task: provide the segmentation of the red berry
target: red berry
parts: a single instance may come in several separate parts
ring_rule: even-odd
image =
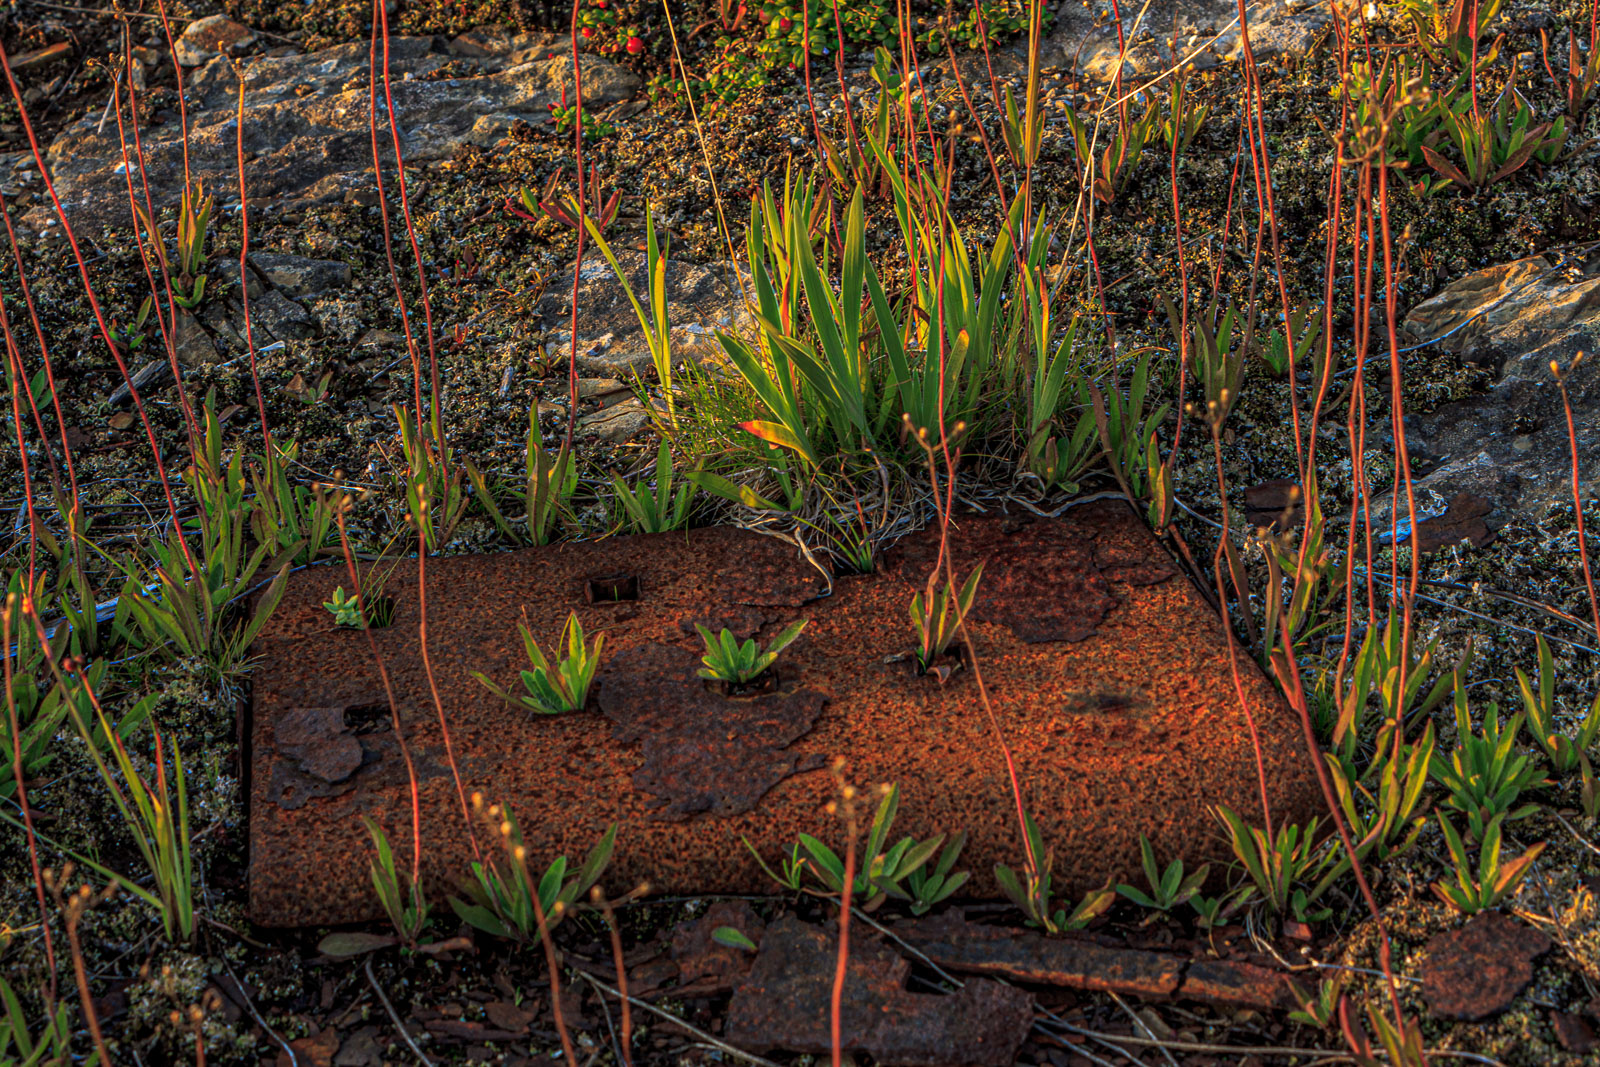
[[[792,19],[786,16],[779,20],[779,27],[780,31],[786,32],[790,30],[793,24]]]
[[[626,43],[626,48],[629,54],[634,55],[638,54],[643,51],[644,46],[640,38],[636,36],[631,36]]]
[[[588,27],[583,27],[581,30],[581,36],[586,39],[590,38],[592,36],[593,32],[592,28]]]
[[[601,9],[605,9],[607,6],[607,0],[595,0],[596,6]]]

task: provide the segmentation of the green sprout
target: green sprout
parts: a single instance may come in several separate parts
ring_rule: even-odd
[[[520,671],[526,694],[514,696],[498,686],[481,672],[472,671],[474,677],[502,699],[539,714],[551,715],[580,710],[585,706],[603,646],[604,634],[596,634],[592,647],[586,642],[585,633],[574,611],[569,616],[561,636],[567,647],[566,656],[558,655],[554,666],[536,643],[526,623],[519,626],[533,670]]]
[[[737,685],[746,684],[762,674],[776,659],[779,653],[797,639],[809,620],[801,620],[784,629],[765,650],[760,650],[754,638],[746,639],[741,645],[729,629],[723,628],[720,634],[715,636],[704,625],[696,624],[696,628],[705,644],[706,652],[701,661],[706,665],[697,672],[701,678]]]

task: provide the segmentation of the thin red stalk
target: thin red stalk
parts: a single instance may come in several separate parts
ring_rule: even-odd
[[[830,1034],[831,1060],[833,1067],[842,1067],[842,998],[848,963],[849,928],[853,884],[856,874],[856,842],[857,828],[852,799],[848,786],[845,795],[847,836],[838,925],[839,933],[834,974],[830,998]]]
[[[575,98],[574,146],[576,170],[577,245],[570,308],[567,425],[563,451],[571,452],[575,430],[578,405],[578,383],[577,360],[578,334],[577,326],[579,295],[586,232],[585,217],[585,188],[583,162],[583,103],[578,44],[579,0],[573,0],[569,31]],[[653,264],[645,264],[646,272],[653,269]]]
[[[113,105],[118,129],[122,168],[128,195],[132,228],[173,378],[190,443],[191,455],[200,455],[200,435],[193,411],[183,386],[183,377],[176,350],[177,303],[174,299],[169,270],[156,221],[157,217],[150,191],[138,121],[138,104],[131,76],[128,80],[129,115],[134,139],[134,156],[143,186],[146,216],[149,220],[152,232],[144,235],[138,217],[121,104],[121,79],[113,82]],[[132,70],[131,32],[124,19],[124,70]],[[157,287],[151,265],[151,253],[147,250],[146,237],[158,243],[154,255],[161,274],[162,286]],[[160,297],[164,287],[167,304],[167,317],[163,318]]]
[[[100,304],[94,293],[82,252],[57,194],[35,132],[25,107],[5,49],[0,44],[0,67],[4,72],[32,151],[34,159],[52,202],[56,215],[71,249],[101,337],[129,388],[132,401],[138,413],[150,446],[178,543],[192,574],[198,574],[200,570],[181,531],[176,503],[173,497],[164,461],[145,407],[120,352],[112,339]]]
[[[236,167],[238,180],[241,228],[241,247],[239,259],[240,297],[244,316],[245,334],[249,368],[257,403],[264,450],[263,454],[269,461],[274,454],[264,404],[264,398],[257,366],[257,350],[253,340],[253,332],[249,307],[249,269],[247,261],[250,244],[249,208],[244,175],[245,160],[243,146],[244,114],[244,80],[241,72],[239,76],[239,91],[236,114]]]
[[[621,1017],[619,1045],[624,1067],[632,1067],[631,1037],[632,1033],[631,1006],[628,990],[627,970],[620,932],[613,908],[599,887],[595,885],[590,896],[597,902],[601,910],[608,929],[615,967]]]
[[[1580,557],[1596,633],[1600,635],[1600,602],[1597,602],[1587,548],[1574,417],[1564,375],[1552,360],[1552,367],[1561,393],[1568,435],[1573,501]],[[1585,356],[1580,351],[1573,361],[1573,367]]]
[[[449,476],[449,460],[441,408],[441,397],[434,328],[425,266],[409,206],[404,158],[392,96],[389,53],[390,45],[387,4],[379,2],[374,5],[381,21],[383,52],[382,72],[386,110],[395,156],[399,200],[406,231],[416,266],[428,351],[431,394],[430,420],[432,424],[434,442],[438,448],[442,476],[446,482]],[[578,128],[581,142],[581,94]],[[407,327],[408,344],[412,343]],[[580,168],[580,198],[582,172]]]
[[[11,646],[11,624],[15,607],[15,595],[7,595],[5,607],[0,610],[0,630],[6,651],[3,671],[9,729],[12,742],[11,756],[13,779],[16,784],[18,804],[22,813],[30,863],[40,912],[42,932],[49,977],[47,1004],[55,1002],[57,968],[39,857],[37,841],[28,794],[21,749],[21,728],[13,690],[13,657],[8,653]],[[44,654],[51,655],[47,645]]]
[[[539,935],[546,959],[551,990],[551,1008],[565,1057],[564,1064],[571,1065],[578,1063],[569,1031],[560,1002],[560,976],[556,952],[550,932],[547,916],[538,889],[538,884],[530,879],[523,856],[515,856],[525,883],[530,886],[530,895],[535,913]],[[515,846],[520,851],[522,846]]]
[[[411,871],[412,884],[417,886],[420,873],[420,799],[418,779],[399,715],[398,704],[386,665],[368,624],[367,605],[363,587],[348,540],[343,502],[334,503],[334,517],[339,531],[341,550],[349,577],[355,592],[357,607],[362,620],[362,630],[366,638],[371,655],[380,675],[391,714],[392,727],[406,767],[411,803],[412,834]]]
[[[52,404],[56,415],[63,455],[70,483],[74,510],[78,508],[79,491],[75,468],[49,350],[33,300],[10,215],[3,193],[0,193],[0,217],[3,221],[18,273],[19,285],[40,350],[47,381],[51,391]]]
[[[40,440],[41,449],[46,459],[53,490],[58,496],[61,490],[59,471],[50,448],[48,435],[32,391],[31,384],[23,359],[2,300],[0,300],[0,328],[3,332],[7,350],[9,363],[22,386],[20,391],[26,395],[30,412]],[[19,402],[16,425],[18,430],[19,446],[22,440],[21,431],[20,406]]]
[[[808,109],[813,126],[814,142],[821,151],[822,137],[813,94],[810,62],[809,15],[809,0],[803,0],[802,5],[803,24],[802,29],[803,73]]]
[[[426,514],[418,516],[418,559],[419,642],[421,659],[431,695],[438,717],[447,758],[460,802],[475,858],[481,858],[481,852],[472,821],[463,784],[453,748],[453,742],[432,666],[429,648],[426,563],[429,552],[426,535],[427,519]],[[423,509],[426,510],[426,498],[423,498]]]

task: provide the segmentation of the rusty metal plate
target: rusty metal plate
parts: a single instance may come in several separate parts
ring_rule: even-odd
[[[561,854],[577,861],[613,820],[622,826],[607,886],[620,892],[643,880],[661,892],[759,892],[772,888],[742,838],[773,860],[804,832],[837,841],[842,830],[824,810],[836,791],[825,766],[842,756],[855,783],[898,782],[903,794],[895,835],[966,831],[974,892],[995,893],[987,871],[1022,857],[1007,772],[969,669],[941,683],[884,661],[911,648],[907,608],[938,552],[935,531],[904,539],[874,575],[828,583],[788,545],[749,532],[719,528],[428,561],[429,654],[463,790],[512,805],[537,864]],[[1159,853],[1199,861],[1227,859],[1208,806],[1258,811],[1254,759],[1219,620],[1129,509],[1115,501],[1080,506],[1055,521],[964,517],[950,540],[958,575],[987,560],[972,629],[989,694],[1018,764],[1026,801],[1055,852],[1057,885],[1068,895],[1138,871],[1138,835],[1147,834]],[[335,628],[322,604],[347,575],[332,565],[299,571],[253,650],[263,658],[253,685],[249,893],[252,918],[266,926],[335,923],[376,918],[363,814],[383,825],[402,865],[409,865],[411,792],[377,666],[360,631]],[[453,891],[466,871],[472,845],[419,648],[415,561],[401,564],[385,590],[396,600],[394,625],[372,634],[390,675],[421,801],[423,872],[434,901]],[[524,661],[519,621],[548,649],[570,611],[607,640],[595,698],[582,713],[539,717],[504,704],[470,676],[476,669],[514,690]],[[811,620],[800,640],[781,656],[776,689],[734,698],[709,690],[694,674],[701,652],[695,621],[766,639],[795,619]],[[1274,807],[1292,819],[1316,810],[1316,787],[1295,720],[1268,681],[1242,656],[1245,693],[1258,725]]]

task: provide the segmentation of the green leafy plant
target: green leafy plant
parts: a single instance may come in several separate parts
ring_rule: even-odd
[[[946,653],[957,635],[959,625],[968,615],[972,608],[984,565],[980,563],[972,571],[958,592],[954,592],[948,583],[936,590],[932,578],[928,587],[915,593],[910,604],[909,613],[916,641],[913,651],[919,671],[925,672],[932,669],[937,659]]]
[[[449,449],[438,444],[442,439],[436,411],[431,429],[425,433],[401,405],[393,405],[393,412],[399,425],[402,450],[407,469],[405,488],[409,522],[416,531],[421,545],[427,551],[437,551],[450,541],[457,526],[465,515],[468,499],[463,483],[465,467],[452,461]]]
[[[1186,876],[1183,860],[1177,857],[1163,870],[1158,866],[1151,843],[1142,833],[1140,837],[1141,863],[1150,893],[1145,892],[1129,884],[1116,885],[1116,892],[1141,907],[1163,913],[1189,901],[1199,893],[1209,872],[1209,864],[1204,864]]]
[[[490,857],[470,863],[471,880],[464,887],[465,898],[449,897],[450,905],[462,921],[492,936],[527,943],[540,937],[541,916],[546,933],[560,923],[575,901],[599,880],[613,856],[617,825],[612,823],[579,869],[569,872],[567,858],[558,856],[536,881],[529,867],[526,847],[512,810],[506,805],[483,806],[482,795],[474,795],[474,806],[494,823],[504,855],[500,861]]]
[[[1365,1008],[1368,1021],[1377,1034],[1384,1055],[1379,1055],[1374,1051],[1369,1038],[1358,1022],[1351,1017],[1349,996],[1340,995],[1337,1013],[1350,1053],[1350,1059],[1359,1067],[1427,1067],[1430,1061],[1424,1050],[1421,1024],[1415,1017],[1403,1016],[1398,1024],[1389,1018],[1377,998],[1368,1001]]]
[[[1434,891],[1442,900],[1456,910],[1469,914],[1492,908],[1515,895],[1518,886],[1545,846],[1544,842],[1537,844],[1502,866],[1500,859],[1504,814],[1497,814],[1483,830],[1476,869],[1472,865],[1461,837],[1448,818],[1440,811],[1438,818],[1454,866],[1455,886],[1443,880],[1433,884]]]
[[[1293,351],[1281,325],[1270,333],[1265,346],[1257,350],[1261,360],[1275,377],[1282,378],[1288,374],[1291,366],[1306,368],[1323,325],[1325,309],[1313,301],[1307,301],[1291,311],[1289,318],[1289,331],[1287,337],[1293,337]]]
[[[648,346],[664,404],[665,418],[664,431],[671,432],[677,429],[676,397],[669,307],[666,295],[666,278],[670,249],[670,232],[665,232],[659,241],[650,204],[645,200],[645,267],[651,313],[648,317],[610,246],[603,237],[605,214],[599,218],[585,217],[584,224],[613,271],[635,312]],[[653,419],[659,419],[654,405],[649,405]]]
[[[1586,56],[1580,49],[1575,28],[1568,26],[1569,44],[1565,79],[1558,77],[1550,64],[1549,53],[1549,39],[1544,29],[1540,29],[1544,65],[1552,81],[1562,86],[1567,113],[1576,123],[1590,105],[1600,82],[1600,48],[1593,47],[1593,40]]]
[[[1293,1021],[1324,1030],[1331,1025],[1335,1017],[1344,984],[1340,977],[1319,980],[1315,994],[1306,994],[1294,981],[1289,982],[1295,1001],[1301,1005],[1300,1009],[1290,1012],[1288,1017]]]
[[[179,207],[176,240],[176,274],[172,275],[164,240],[148,214],[137,204],[132,205],[152,248],[162,265],[163,273],[168,274],[173,288],[172,299],[179,306],[189,310],[197,308],[203,300],[206,286],[205,268],[207,261],[205,247],[208,225],[214,206],[214,197],[204,195],[202,185],[198,182],[183,190]]]
[[[429,922],[429,906],[419,880],[398,869],[386,835],[377,822],[369,817],[362,817],[373,843],[375,855],[369,866],[371,879],[380,902],[400,942],[408,947],[414,947]]]
[[[1448,791],[1443,805],[1466,816],[1470,837],[1484,841],[1489,825],[1503,816],[1506,822],[1521,820],[1538,811],[1535,804],[1516,805],[1521,794],[1542,779],[1542,766],[1526,755],[1517,753],[1514,746],[1523,721],[1520,713],[1502,725],[1498,704],[1490,703],[1485,711],[1481,734],[1472,730],[1464,676],[1456,673],[1455,718],[1459,741],[1448,759],[1436,753],[1430,765],[1432,775]]]
[[[284,447],[274,442],[271,455],[257,455],[250,471],[254,494],[251,503],[250,525],[257,544],[273,545],[279,552],[294,550],[289,560],[296,565],[314,562],[332,539],[335,521],[332,507],[316,487],[296,484],[288,476],[289,466],[297,462],[300,444],[297,440]]]
[[[746,935],[734,927],[726,926],[719,926],[712,931],[712,938],[719,944],[749,952],[755,952],[758,946]]]
[[[1391,744],[1379,744],[1365,771],[1357,771],[1354,756],[1339,751],[1324,754],[1340,807],[1355,836],[1358,857],[1370,854],[1384,862],[1410,851],[1425,824],[1426,809],[1422,799],[1435,753],[1434,725],[1429,721],[1417,742],[1401,746],[1401,758],[1397,760]]]
[[[637,490],[630,489],[620,475],[613,474],[611,479],[617,502],[622,508],[632,531],[640,533],[659,533],[679,529],[686,525],[693,507],[693,498],[698,485],[693,479],[685,479],[675,485],[674,468],[667,441],[663,440],[659,445],[654,471],[654,490],[642,486]]]
[[[575,611],[569,615],[562,634],[566,647],[565,655],[558,654],[553,665],[536,643],[526,622],[519,624],[527,655],[534,669],[519,672],[525,691],[524,695],[514,696],[498,686],[481,672],[473,671],[472,676],[502,699],[539,714],[551,715],[583,710],[600,660],[605,637],[604,633],[596,634],[592,646],[587,643],[583,628]]]
[[[1538,668],[1537,689],[1520,667],[1516,671],[1528,734],[1544,752],[1556,773],[1566,774],[1578,769],[1586,751],[1600,735],[1600,693],[1596,696],[1575,735],[1570,738],[1555,728],[1555,683],[1553,658],[1548,644],[1542,635],[1537,638]]]
[[[363,613],[365,617],[365,626],[375,629],[384,629],[392,624],[395,606],[393,599],[378,592],[363,592],[359,594],[346,594],[342,585],[335,588],[332,599],[323,603],[324,608],[333,614],[335,626],[363,629]],[[365,600],[365,613],[361,608]]]
[[[1565,116],[1535,125],[1532,108],[1512,84],[1508,84],[1491,108],[1479,109],[1469,94],[1459,91],[1440,114],[1440,122],[1463,161],[1458,166],[1425,142],[1420,149],[1429,166],[1442,177],[1475,193],[1515,173],[1530,161],[1553,162],[1566,142]]]
[[[1070,106],[1065,108],[1065,116],[1072,134],[1079,168],[1096,199],[1108,205],[1114,202],[1132,177],[1144,148],[1165,131],[1161,105],[1152,97],[1143,114],[1135,120],[1124,102],[1119,109],[1119,118],[1103,149],[1097,155],[1095,150],[1096,128],[1082,119]]]
[[[522,512],[517,525],[505,514],[487,477],[467,458],[462,461],[477,501],[501,535],[517,543],[536,545],[548,544],[554,536],[557,520],[570,515],[570,502],[577,485],[577,470],[574,458],[565,445],[553,456],[543,447],[535,406],[529,410],[529,424],[525,444],[525,476],[521,487],[506,487],[500,490],[521,505]]]
[[[1316,836],[1318,820],[1313,817],[1304,827],[1291,823],[1281,823],[1270,841],[1264,830],[1246,824],[1242,818],[1226,806],[1219,805],[1216,809],[1228,832],[1232,849],[1249,877],[1248,890],[1261,898],[1275,915],[1291,915],[1300,922],[1318,921],[1332,913],[1329,909],[1313,911],[1313,907],[1341,872],[1330,860],[1330,851],[1321,848]],[[1320,874],[1322,880],[1309,885]]]
[[[809,620],[800,620],[783,629],[763,651],[752,637],[741,644],[730,630],[725,628],[716,636],[703,624],[696,624],[696,629],[703,641],[706,650],[702,660],[705,665],[697,671],[701,678],[733,685],[745,685],[758,677],[774,663],[780,653],[797,639]]]
[[[0,977],[0,1056],[0,1062],[10,1067],[52,1067],[77,1061],[71,1051],[73,1019],[70,1007],[64,1000],[56,1003],[53,1016],[46,1017],[41,1031],[36,1037],[31,1031],[20,1000],[7,982]],[[86,1067],[99,1067],[99,1052],[90,1052],[84,1062]]]
[[[1474,48],[1484,28],[1497,17],[1503,0],[1427,0],[1402,0],[1402,4],[1412,20],[1423,49],[1436,58],[1448,58],[1465,68],[1472,63]],[[1479,66],[1492,64],[1498,53],[1499,45],[1497,41],[1486,48],[1478,47],[1476,59]]]
[[[913,914],[920,915],[951,896],[969,879],[968,871],[952,871],[967,840],[964,831],[948,839],[943,833],[920,842],[907,835],[890,846],[890,831],[899,808],[898,786],[886,786],[873,818],[852,886],[852,900],[864,910],[873,911],[890,898],[908,905]],[[811,835],[801,834],[790,856],[781,862],[782,874],[775,873],[745,840],[764,872],[788,889],[824,896],[838,896],[844,888],[845,863],[837,852]],[[806,886],[808,877],[817,887]]]
[[[1110,884],[1089,892],[1070,910],[1054,907],[1052,882],[1053,852],[1045,850],[1040,829],[1030,813],[1024,813],[1024,827],[1031,859],[1018,871],[997,863],[994,869],[996,881],[1009,899],[1025,914],[1027,925],[1040,927],[1051,934],[1080,929],[1110,908],[1117,894]]]
[[[1176,76],[1171,81],[1166,118],[1161,122],[1161,135],[1169,149],[1185,150],[1197,135],[1210,111],[1210,105],[1196,105],[1187,93],[1185,76]]]
[[[616,217],[620,204],[621,190],[614,190],[609,198],[604,197],[600,183],[599,167],[592,167],[588,175],[589,186],[586,191],[582,189],[583,175],[578,173],[579,192],[587,192],[581,214],[577,196],[563,188],[564,168],[559,168],[546,182],[539,194],[535,194],[526,187],[519,188],[517,199],[522,204],[520,210],[509,196],[504,205],[506,211],[527,221],[537,221],[542,216],[568,229],[576,230],[582,225],[590,225],[603,232]],[[589,138],[590,116],[585,114],[585,137]]]
[[[146,328],[155,305],[153,297],[146,296],[141,303],[132,324],[124,324],[113,319],[109,330],[109,334],[113,342],[125,351],[130,353],[139,351],[147,338]]]

